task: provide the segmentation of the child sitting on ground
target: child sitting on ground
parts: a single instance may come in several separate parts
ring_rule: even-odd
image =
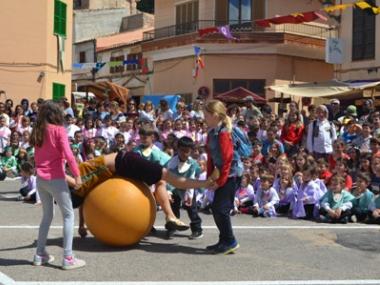
[[[302,176],[299,176],[300,184],[297,189],[294,193],[294,199],[292,203],[292,218],[298,218],[313,219],[315,215],[314,214],[316,210],[319,205],[319,200],[321,196],[321,190],[318,184],[313,181],[313,176],[315,176],[317,172],[316,167],[312,165],[307,166],[302,172]]]
[[[275,177],[271,174],[267,173],[260,176],[261,185],[256,195],[256,202],[253,208],[253,216],[271,217],[275,217],[276,215],[275,205],[279,203],[279,198],[276,191],[272,186]]]
[[[355,223],[355,222],[360,221],[360,222],[365,221],[370,213],[369,210],[369,206],[374,198],[374,194],[368,189],[369,184],[370,186],[371,179],[368,173],[359,173],[357,176],[357,180],[356,184],[357,186],[353,193],[354,196],[352,212],[351,221]]]
[[[34,204],[37,205],[41,204],[41,202],[38,191],[37,190],[36,181],[36,177],[34,174],[34,170],[33,165],[28,162],[26,162],[21,165],[20,169],[21,179],[21,187],[19,191],[20,194],[19,199],[20,200],[36,203]]]
[[[251,179],[250,174],[246,173],[247,174],[243,174],[240,187],[238,189],[235,195],[234,208],[232,214],[241,213],[249,213],[249,209],[252,208],[255,197],[254,189],[252,185],[249,183],[251,183]]]
[[[279,188],[277,191],[279,198],[279,202],[277,206],[276,211],[280,214],[287,214],[289,211],[291,202],[293,198],[294,193],[293,182],[291,178],[291,175],[286,175],[281,177],[280,182]]]
[[[15,156],[13,156],[12,152],[12,148],[9,146],[5,148],[5,156],[2,157],[0,161],[1,172],[6,174],[6,177],[13,178],[17,176],[17,160]]]
[[[349,218],[351,214],[352,202],[355,199],[353,195],[345,190],[345,178],[339,175],[334,175],[331,179],[329,187],[329,191],[321,198],[320,203],[321,207],[320,212],[320,222],[343,223],[347,223]]]

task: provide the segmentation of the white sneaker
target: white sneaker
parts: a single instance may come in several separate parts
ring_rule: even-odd
[[[39,266],[52,263],[55,259],[54,256],[48,254],[44,255],[39,255],[35,254],[34,256],[33,263],[34,266]]]
[[[70,270],[80,268],[85,266],[86,264],[86,262],[84,260],[78,259],[72,256],[68,257],[65,257],[63,260],[62,269],[65,270]]]

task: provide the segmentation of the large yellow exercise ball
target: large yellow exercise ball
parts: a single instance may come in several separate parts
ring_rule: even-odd
[[[113,246],[125,246],[132,245],[139,242],[143,237],[149,233],[156,217],[156,207],[155,201],[148,186],[143,183],[131,180],[120,178],[111,178],[99,185],[88,194],[84,202],[83,211],[86,225],[95,238],[104,243]]]

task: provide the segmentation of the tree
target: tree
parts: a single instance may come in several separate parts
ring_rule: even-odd
[[[137,9],[143,12],[149,13],[153,14],[154,12],[154,0],[140,0],[137,5]]]

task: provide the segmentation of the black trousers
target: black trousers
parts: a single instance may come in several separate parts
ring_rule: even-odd
[[[190,223],[190,227],[192,232],[202,232],[202,228],[201,225],[202,221],[198,213],[198,211],[196,203],[196,192],[195,190],[191,206],[184,206],[184,208],[187,212],[189,218],[191,222]],[[173,202],[171,203],[171,207],[173,211],[173,212],[177,218],[180,218],[180,211],[182,203],[181,198],[179,195],[174,192],[173,192],[172,196]]]
[[[370,215],[370,212],[367,210],[363,211],[357,208],[353,208],[351,211],[352,215],[356,215],[358,221],[363,221],[367,219],[367,217],[371,216]]]
[[[227,181],[223,186],[215,190],[214,200],[211,206],[212,211],[214,220],[219,231],[219,242],[227,244],[230,244],[235,241],[235,235],[234,237],[231,221],[230,212],[234,207],[234,202],[235,194],[237,190],[240,185],[241,177],[230,177]]]
[[[320,214],[324,216],[329,218],[330,221],[334,223],[334,222],[338,223],[343,221],[344,218],[349,217],[352,215],[351,210],[346,210],[341,212],[341,216],[338,219],[330,217],[327,212],[324,208],[321,208],[320,210]]]

